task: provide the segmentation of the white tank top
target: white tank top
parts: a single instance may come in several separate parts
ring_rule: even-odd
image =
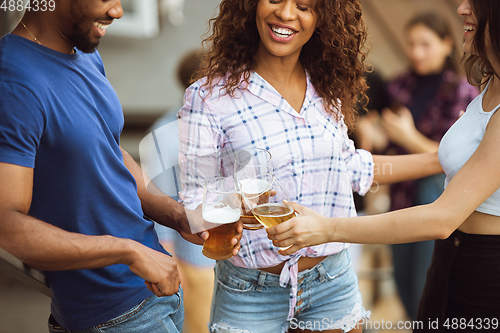
[[[468,160],[476,150],[483,138],[485,131],[490,119],[500,106],[500,104],[490,112],[485,112],[482,107],[483,97],[488,88],[489,83],[480,95],[479,95],[469,104],[465,113],[447,132],[442,139],[439,148],[439,160],[446,175],[445,188],[453,177]],[[497,216],[500,216],[500,189],[498,189],[475,210],[479,212]]]

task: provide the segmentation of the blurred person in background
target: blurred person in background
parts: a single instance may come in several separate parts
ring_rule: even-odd
[[[161,243],[168,252],[172,253],[178,267],[184,293],[184,302],[185,316],[183,332],[194,333],[208,332],[207,324],[209,320],[214,278],[214,269],[215,261],[203,256],[201,246],[188,242],[175,231],[160,224],[155,224],[155,228],[158,234]],[[177,81],[185,91],[190,85],[193,75],[198,71],[204,53],[200,50],[192,50],[184,55],[179,62],[176,72]],[[169,131],[168,136],[170,141],[177,141],[175,146],[171,143],[170,147],[178,147],[178,124],[176,114],[183,105],[179,103],[171,108],[158,120],[153,124],[152,129],[156,132],[164,130]],[[178,168],[177,164],[170,169],[165,170],[159,177],[155,177],[152,181],[159,189],[168,194],[175,200],[179,200],[180,182],[178,175]],[[168,153],[177,160],[179,149],[172,149]]]
[[[416,15],[405,26],[406,51],[410,64],[410,68],[388,83],[388,92],[391,102],[392,110],[386,109],[382,114],[382,124],[391,143],[387,153],[394,154],[437,152],[440,139],[458,118],[460,114],[478,94],[478,88],[469,84],[466,77],[461,74],[458,56],[452,32],[448,22],[437,12],[427,12]],[[392,245],[394,271],[397,288],[410,319],[416,320],[419,301],[423,290],[427,269],[430,263],[433,249],[433,241]],[[417,180],[391,185],[391,210],[395,210],[433,202],[439,197],[444,189],[445,174],[439,174]]]
[[[387,136],[381,127],[380,120],[380,115],[382,111],[390,106],[390,100],[387,89],[387,83],[380,73],[372,68],[372,70],[366,72],[365,76],[368,89],[366,93],[369,101],[365,108],[361,102],[358,108],[359,117],[355,128],[352,133],[352,138],[358,148],[367,150],[373,153],[379,153],[384,151],[387,147]]]
[[[381,153],[386,149],[388,140],[384,130],[381,124],[381,111],[389,106],[389,97],[387,91],[387,83],[383,77],[376,71],[373,68],[365,73],[367,88],[368,105],[364,105],[366,101],[360,101],[357,108],[359,115],[356,125],[349,135],[358,149],[367,150],[373,154]],[[390,185],[373,186],[363,197],[355,192],[353,193],[356,210],[358,215],[373,214],[384,212],[388,210],[389,200],[389,193],[388,189]],[[362,258],[363,248],[363,244],[352,244],[349,250],[352,260],[354,270],[358,273],[367,267],[360,267]]]

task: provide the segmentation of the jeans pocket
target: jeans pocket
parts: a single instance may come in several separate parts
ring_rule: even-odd
[[[98,328],[104,328],[109,327],[120,324],[121,323],[132,318],[139,313],[150,298],[154,296],[150,296],[150,297],[146,299],[126,312],[121,315],[110,320],[106,322],[96,326]]]
[[[241,294],[251,292],[254,288],[254,284],[251,282],[235,276],[224,273],[217,278],[220,287],[229,292],[234,293],[239,293]]]
[[[153,295],[138,305],[121,315],[105,323],[94,327],[95,332],[118,333],[146,332],[150,333],[169,332],[174,332],[179,333],[182,329],[182,323],[184,315],[182,304],[182,291],[171,296],[159,297]]]
[[[176,293],[173,295],[177,296],[177,305],[174,310],[175,313],[180,307],[182,303],[183,293],[182,294],[182,289],[181,289]]]
[[[345,250],[337,255],[341,256],[339,260],[326,270],[325,275],[326,279],[328,280],[332,280],[338,278],[343,275],[347,273],[351,268],[351,260],[347,252]]]

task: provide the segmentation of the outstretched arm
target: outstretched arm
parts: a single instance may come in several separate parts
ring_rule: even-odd
[[[199,234],[192,234],[191,231],[185,209],[181,204],[162,192],[151,182],[146,177],[142,170],[128,153],[122,148],[121,148],[125,164],[128,169],[136,180],[138,191],[138,195],[141,201],[142,207],[145,214],[157,222],[173,229],[180,233],[183,238],[195,244],[202,245],[209,236],[209,232],[203,232]],[[242,238],[243,225],[240,221],[237,227],[237,235],[233,238],[232,243],[235,246],[233,250],[233,255],[237,254],[240,248],[239,240]]]
[[[434,153],[411,154],[405,155],[373,155],[374,167],[374,178],[373,183],[381,185],[395,183],[404,181],[417,179],[444,172],[439,162],[438,153],[434,151]]]
[[[442,195],[433,203],[378,215],[348,218],[326,218],[306,208],[296,205],[299,216],[267,230],[270,239],[275,240],[275,245],[283,247],[293,244],[292,248],[281,252],[285,254],[290,254],[303,247],[329,242],[376,243],[388,244],[412,242],[433,239],[445,239],[455,230],[489,197],[500,188],[500,173],[497,168],[500,163],[500,113],[496,113],[491,119],[482,141],[476,151],[449,183]]]

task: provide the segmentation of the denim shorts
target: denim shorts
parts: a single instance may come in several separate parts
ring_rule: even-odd
[[[298,273],[298,281],[297,304],[294,311],[294,317],[288,322],[290,287],[282,288],[279,283],[279,275],[265,272],[258,270],[238,267],[227,261],[218,261],[215,268],[216,276],[209,329],[211,333],[283,333],[290,329],[307,329],[313,331],[320,331],[336,329],[341,329],[345,332],[352,330],[362,320],[369,317],[370,313],[363,308],[361,296],[358,286],[358,279],[351,267],[351,262],[347,249],[339,253],[329,256],[312,268]]]
[[[183,292],[181,287],[179,292],[169,297],[158,297],[153,295],[119,316],[99,325],[88,329],[76,331],[68,331],[58,325],[51,316],[48,326],[50,333],[60,333],[64,332],[83,333],[96,333],[100,332],[109,333],[130,333],[134,332],[163,333],[178,333],[182,331],[184,317],[183,302]]]

